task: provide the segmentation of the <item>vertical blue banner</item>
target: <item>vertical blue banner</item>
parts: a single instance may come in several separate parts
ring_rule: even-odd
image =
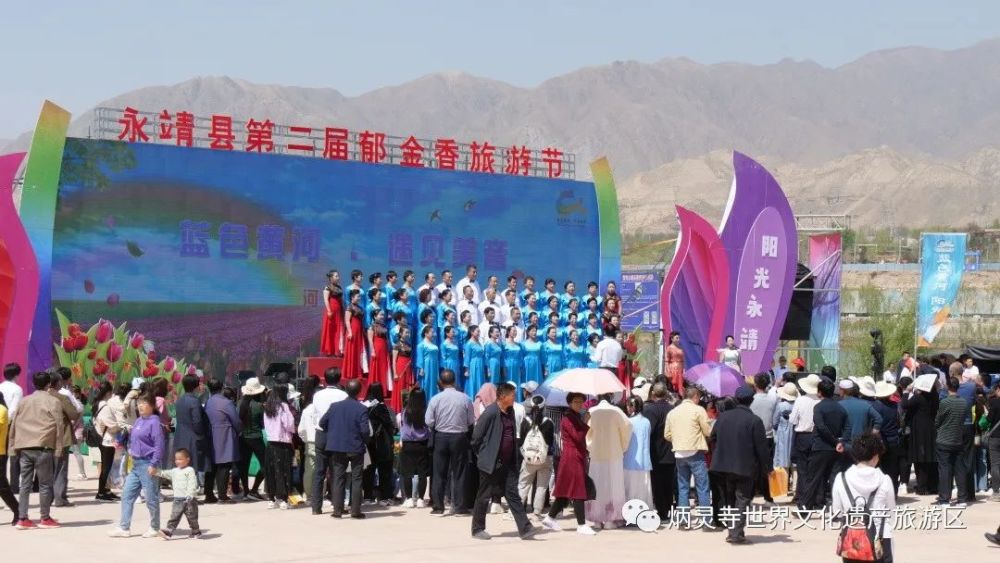
[[[964,269],[967,233],[923,233],[922,238],[922,270],[920,291],[918,299],[917,326],[918,346],[930,346],[946,322],[959,290]]]

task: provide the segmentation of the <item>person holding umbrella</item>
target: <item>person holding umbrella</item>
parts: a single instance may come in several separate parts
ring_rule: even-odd
[[[587,452],[586,437],[589,429],[584,408],[585,396],[581,393],[571,392],[565,397],[570,409],[561,417],[560,428],[562,448],[552,494],[554,499],[547,517],[543,520],[542,525],[549,530],[561,531],[561,527],[555,518],[571,503],[577,523],[577,533],[594,536],[596,532],[585,522],[584,504],[587,499]]]

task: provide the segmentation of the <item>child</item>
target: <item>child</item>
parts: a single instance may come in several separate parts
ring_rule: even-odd
[[[165,541],[171,539],[176,528],[180,521],[182,514],[186,517],[191,530],[189,538],[196,539],[202,536],[198,521],[198,503],[195,497],[197,493],[198,484],[196,471],[190,465],[191,460],[189,451],[183,448],[178,448],[174,455],[175,469],[161,470],[151,466],[148,469],[150,475],[171,480],[174,497],[171,514],[166,527],[158,532]]]

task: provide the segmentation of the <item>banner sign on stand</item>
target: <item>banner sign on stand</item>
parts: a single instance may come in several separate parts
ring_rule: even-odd
[[[655,331],[660,330],[659,301],[660,284],[657,274],[653,272],[622,272],[619,290],[622,301],[622,312],[621,325],[623,329],[630,331],[640,327],[644,330]]]
[[[918,346],[930,346],[944,325],[957,296],[965,266],[967,233],[923,233],[922,238],[922,269],[920,290],[918,300],[917,323]]]

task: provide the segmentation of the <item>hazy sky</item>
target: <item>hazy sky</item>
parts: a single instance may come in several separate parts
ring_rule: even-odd
[[[279,2],[213,0],[164,2],[63,1],[0,3],[0,49],[4,63],[0,91],[0,138],[11,138],[32,127],[45,97],[79,113],[107,98],[143,86],[175,83],[199,75],[227,75],[261,83],[333,87],[350,96],[438,71],[456,70],[530,87],[550,77],[585,66],[621,60],[653,61],[666,57],[686,57],[705,63],[736,61],[763,64],[786,58],[811,59],[832,68],[873,50],[913,45],[952,49],[1000,35],[1000,2],[993,0],[899,0],[819,2],[809,1],[562,1],[385,1],[349,2],[288,0]]]

